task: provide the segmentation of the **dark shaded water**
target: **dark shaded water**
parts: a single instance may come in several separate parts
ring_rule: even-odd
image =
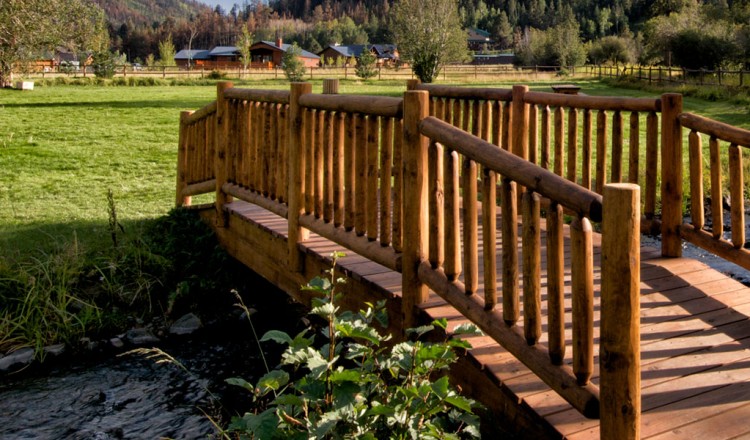
[[[266,372],[254,337],[246,319],[233,314],[229,322],[199,331],[195,336],[171,339],[160,348],[175,358],[185,369],[171,363],[157,363],[143,354],[127,353],[83,360],[69,359],[52,361],[57,365],[36,367],[34,371],[22,372],[20,378],[9,376],[0,379],[0,439],[158,439],[163,438],[186,439],[210,438],[218,432],[208,417],[225,427],[231,416],[244,413],[251,401],[247,391],[224,383],[227,378],[240,377],[253,382]],[[260,336],[271,328],[287,330],[299,326],[299,308],[278,305],[253,316],[253,321]],[[276,365],[279,353],[268,354],[271,369]],[[264,346],[264,351],[276,349]]]

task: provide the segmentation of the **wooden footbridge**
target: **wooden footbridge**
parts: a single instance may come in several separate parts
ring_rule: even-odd
[[[294,83],[289,90],[247,90],[219,83],[217,100],[198,111],[182,113],[178,161],[177,205],[191,205],[191,195],[215,193],[213,204],[195,206],[213,224],[224,247],[240,261],[298,299],[307,300],[298,287],[331,264],[331,251],[345,251],[339,269],[349,277],[345,296],[352,305],[387,298],[395,331],[431,318],[446,317],[453,325],[472,320],[486,335],[469,339],[474,346],[451,371],[452,380],[525,438],[618,439],[651,438],[735,439],[750,435],[750,289],[680,253],[687,241],[750,270],[750,252],[745,249],[744,189],[742,149],[750,145],[750,132],[683,112],[681,95],[667,94],[648,99],[565,95],[529,91],[525,85],[506,89],[444,87],[410,82],[402,98],[312,93],[310,84]],[[661,234],[661,249],[640,247],[640,232]],[[721,196],[732,196],[726,226]],[[699,202],[710,196],[708,208]]]

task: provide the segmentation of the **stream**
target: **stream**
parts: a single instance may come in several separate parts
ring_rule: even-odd
[[[72,356],[51,361],[55,365],[35,364],[27,371],[0,377],[0,439],[50,439],[192,439],[218,437],[212,420],[225,427],[233,415],[242,414],[248,408],[251,397],[246,390],[224,383],[228,377],[241,377],[253,383],[266,372],[257,344],[246,318],[234,313],[228,319],[230,323],[212,324],[190,336],[172,337],[159,344],[159,348],[173,357],[181,366],[168,362],[159,363],[142,353],[125,352],[118,354],[84,355],[82,360]],[[279,306],[252,316],[258,336],[273,328],[300,327],[298,310],[285,311]],[[269,366],[273,369],[280,353],[270,353]],[[264,351],[276,348],[264,346]]]

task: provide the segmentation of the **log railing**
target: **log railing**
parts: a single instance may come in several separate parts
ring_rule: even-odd
[[[682,113],[679,117],[682,126],[690,130],[688,138],[689,150],[690,220],[680,226],[680,234],[684,239],[744,268],[750,270],[750,250],[745,249],[746,237],[746,227],[744,203],[745,184],[743,172],[748,160],[743,161],[743,149],[750,148],[750,131],[734,127],[689,113]],[[704,165],[708,163],[708,176],[710,203],[708,207],[710,221],[706,222],[704,201],[706,194],[704,190]],[[726,229],[724,219],[726,199],[723,176],[728,174],[729,214],[730,228]],[[704,148],[703,135],[708,137],[708,151]]]
[[[191,196],[215,191],[214,158],[215,152],[216,102],[215,101],[196,111],[183,111],[180,116],[180,124],[178,150],[177,183],[176,200],[176,206],[191,205]]]
[[[592,222],[603,222],[602,279],[618,280],[603,283],[602,320],[606,321],[600,351],[610,354],[605,363],[617,357],[628,374],[615,367],[616,377],[602,373],[601,393],[609,399],[629,391],[629,412],[623,416],[620,398],[616,410],[601,418],[617,428],[604,438],[626,438],[614,433],[637,430],[639,413],[638,350],[638,326],[640,201],[637,185],[605,185],[606,198],[429,115],[428,95],[424,90],[406,93],[404,108],[405,230],[403,264],[403,303],[407,317],[412,307],[425,301],[427,289],[433,290],[536,373],[540,378],[587,417],[600,417],[600,388],[589,381],[594,373],[594,271]],[[563,207],[576,216],[569,228],[571,246],[572,312],[568,323],[563,308],[565,285],[563,239]],[[547,260],[547,335],[542,335],[542,248]],[[500,175],[501,262],[496,261],[497,180]],[[547,246],[541,246],[542,226],[540,200],[543,196],[552,202],[546,212]],[[572,368],[564,363],[566,349],[564,329],[567,324],[572,326]],[[477,230],[480,220],[484,236],[480,244],[474,236],[461,236],[459,228]],[[517,261],[520,225],[522,265]],[[619,309],[603,310],[606,303],[618,303]],[[501,282],[495,279],[496,266],[501,268]],[[480,291],[480,264],[484,274]],[[519,202],[516,191],[523,191]]]
[[[290,211],[300,214],[293,219],[290,215],[290,230],[294,227],[298,242],[304,240],[306,228],[394,270],[401,269],[402,205],[401,160],[402,102],[401,98],[348,96],[332,94],[311,94],[308,84],[301,83],[292,85],[290,155],[295,160],[290,170],[289,182],[296,182],[290,192]],[[294,261],[298,254],[297,244],[290,239],[290,258]]]

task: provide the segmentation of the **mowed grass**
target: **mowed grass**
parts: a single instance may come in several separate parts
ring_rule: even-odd
[[[42,87],[30,92],[0,90],[0,257],[22,257],[31,252],[75,239],[88,247],[100,246],[109,240],[107,192],[113,191],[119,221],[128,229],[137,228],[141,221],[158,217],[168,212],[174,204],[175,170],[179,112],[188,109],[197,109],[215,99],[215,85],[200,86],[111,87],[81,86]],[[686,97],[684,109],[750,129],[747,107],[736,104],[703,101]],[[340,93],[400,96],[406,88],[403,82],[377,82],[341,81]],[[612,88],[596,80],[575,80],[587,94],[617,96],[657,96],[635,90]],[[286,89],[288,85],[281,81],[251,83],[241,86]],[[561,81],[529,82],[532,90],[548,91],[550,85]],[[475,83],[471,87],[510,87],[511,82]],[[321,81],[313,83],[313,92],[321,92]]]

